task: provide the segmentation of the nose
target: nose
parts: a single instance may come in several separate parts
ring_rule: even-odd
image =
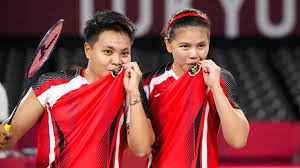
[[[197,59],[198,58],[197,49],[191,49],[190,52],[190,59]]]
[[[113,56],[112,54],[111,63],[114,65],[120,65],[121,64],[121,60],[119,55],[118,54],[114,54]]]

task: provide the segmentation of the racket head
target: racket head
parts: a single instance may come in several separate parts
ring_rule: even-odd
[[[59,38],[61,34],[63,26],[64,20],[65,19],[61,19],[55,23],[48,31],[39,44],[37,48],[34,53],[33,58],[34,58],[31,65],[26,74],[26,78],[31,78],[43,65],[48,59],[50,56],[55,46],[55,45]]]

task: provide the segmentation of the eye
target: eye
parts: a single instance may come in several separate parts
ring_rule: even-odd
[[[111,55],[112,53],[112,51],[110,50],[104,50],[103,52],[107,55]]]
[[[180,45],[180,47],[186,49],[184,48],[188,48],[188,45],[184,44],[182,45]]]
[[[202,48],[206,47],[206,44],[200,44],[199,47]]]
[[[126,57],[130,54],[129,53],[127,50],[126,52],[122,52],[122,56],[125,57]]]

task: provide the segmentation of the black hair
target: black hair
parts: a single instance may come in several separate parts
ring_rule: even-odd
[[[208,30],[208,38],[210,38],[210,27],[208,21],[207,15],[201,11],[196,9],[192,9],[191,8],[187,9],[182,9],[176,12],[172,16],[163,30],[161,34],[162,34],[163,37],[167,37],[170,43],[174,38],[175,36],[175,29],[184,27],[193,26],[202,26],[207,28]],[[187,16],[180,18],[176,20],[170,25],[169,30],[168,29],[169,24],[173,21],[173,19],[180,15],[184,14],[185,13],[195,13],[200,15],[202,17],[194,16]]]
[[[84,30],[84,36],[85,42],[89,43],[89,45],[93,46],[93,44],[97,41],[98,37],[98,35],[104,31],[113,30],[118,32],[122,32],[127,33],[130,38],[132,44],[134,40],[134,34],[136,30],[136,27],[131,20],[130,20],[125,16],[120,13],[113,11],[106,10],[104,11],[99,11],[95,14],[93,18],[87,21]]]

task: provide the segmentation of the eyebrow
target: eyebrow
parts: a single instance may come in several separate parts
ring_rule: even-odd
[[[129,48],[124,48],[121,50],[129,50]]]
[[[210,43],[208,41],[202,41],[197,44]]]
[[[114,47],[109,45],[105,46],[103,46],[103,48],[107,48],[114,49]]]
[[[180,42],[177,44],[191,44],[188,42]],[[196,44],[208,43],[208,41],[202,41]]]
[[[106,45],[108,46],[103,46],[103,48],[107,48],[114,49],[116,48],[110,45]],[[129,50],[129,47],[124,47],[126,48],[122,48],[121,51],[128,50]]]

